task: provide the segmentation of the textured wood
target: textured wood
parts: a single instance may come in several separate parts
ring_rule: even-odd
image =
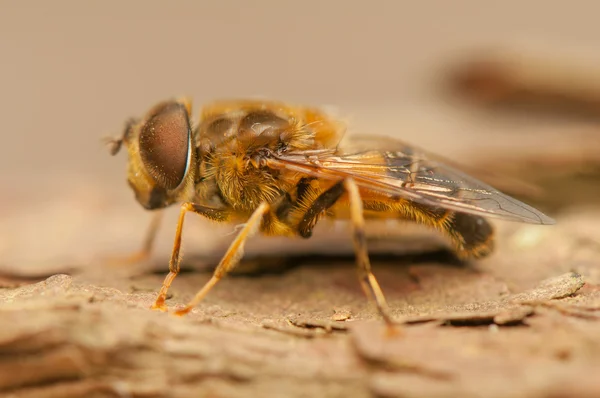
[[[78,271],[56,274],[58,262],[38,263],[35,272],[20,276],[17,262],[3,268],[3,287],[0,291],[0,396],[35,397],[294,396],[325,396],[494,397],[599,396],[600,384],[595,376],[600,370],[600,275],[598,271],[600,248],[593,239],[599,233],[600,212],[588,209],[585,213],[564,214],[557,225],[549,228],[515,224],[499,224],[499,248],[493,258],[469,265],[459,266],[446,263],[442,254],[419,257],[375,257],[374,269],[388,298],[394,316],[405,324],[397,336],[389,336],[360,290],[351,257],[297,257],[295,267],[267,274],[233,276],[223,281],[189,317],[181,318],[148,310],[164,274],[107,265],[97,258],[64,268]],[[168,305],[181,306],[211,275],[206,271],[186,272],[176,279]],[[209,265],[212,257],[195,256],[190,247],[187,267]],[[107,214],[88,212],[90,224]],[[88,240],[87,250],[92,250],[95,244]],[[160,259],[150,268],[159,268]]]

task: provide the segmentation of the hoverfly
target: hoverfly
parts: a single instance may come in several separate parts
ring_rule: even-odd
[[[190,211],[217,222],[239,223],[243,225],[216,268],[212,277],[186,306],[175,313],[179,315],[186,314],[203,299],[213,286],[237,265],[243,254],[246,240],[256,234],[309,239],[315,225],[324,217],[350,220],[360,282],[367,296],[374,300],[379,313],[388,324],[392,323],[384,296],[371,270],[364,229],[365,220],[378,218],[406,220],[426,225],[446,235],[452,242],[460,258],[481,258],[493,251],[494,233],[485,216],[537,224],[554,224],[553,220],[540,212],[441,162],[434,156],[395,139],[371,136],[355,136],[340,144],[346,125],[318,109],[272,101],[252,100],[218,101],[204,107],[196,125],[191,121],[191,101],[184,98],[164,101],[155,106],[141,119],[128,121],[122,137],[112,140],[112,154],[116,154],[124,143],[129,157],[127,179],[139,203],[148,210],[158,210],[177,203],[181,206],[168,273],[152,308],[165,311],[167,291],[180,270],[182,231],[185,217]],[[156,222],[147,237],[145,253],[149,252]]]

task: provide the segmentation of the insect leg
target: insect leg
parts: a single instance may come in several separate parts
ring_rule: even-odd
[[[270,209],[269,204],[263,203],[256,209],[230,246],[224,256],[215,270],[213,275],[210,279],[185,307],[175,312],[176,315],[184,315],[191,311],[207,294],[216,284],[222,278],[237,265],[239,261],[242,257],[244,252],[244,245],[247,239],[253,236],[258,232],[264,217]]]
[[[155,239],[163,217],[164,211],[160,210],[156,211],[152,218],[151,222],[144,239],[142,248],[140,252],[143,257],[141,258],[147,258],[151,253],[154,245]]]
[[[344,185],[342,181],[340,181],[319,195],[312,203],[303,215],[297,226],[298,233],[304,238],[308,238],[312,235],[312,231],[322,213],[335,204],[345,191]],[[303,194],[299,193],[299,197],[303,197]]]
[[[388,311],[388,306],[383,293],[375,277],[372,272],[368,254],[365,230],[365,224],[363,212],[363,205],[358,188],[354,180],[350,178],[344,181],[344,186],[349,196],[350,212],[353,230],[353,240],[360,282],[365,293],[368,297],[373,298],[380,314],[386,323],[391,327],[393,323],[392,319]]]
[[[375,277],[372,273],[367,248],[364,226],[363,205],[358,188],[353,179],[347,179],[334,185],[321,194],[311,205],[301,219],[297,227],[299,234],[304,237],[310,237],[314,226],[323,212],[332,206],[337,202],[344,192],[347,192],[349,196],[350,208],[353,231],[353,236],[359,276],[362,288],[367,296],[375,301],[378,311],[388,325],[392,325],[393,323],[388,311],[387,303],[380,287]]]
[[[170,286],[180,270],[181,257],[180,253],[183,225],[186,212],[193,212],[201,215],[216,221],[226,221],[229,216],[228,210],[211,208],[188,202],[182,204],[178,221],[175,237],[173,249],[169,264],[169,273],[165,279],[155,302],[151,308],[166,311],[167,309],[165,302],[168,290]]]
[[[116,265],[126,265],[135,264],[149,258],[153,248],[155,239],[164,213],[162,210],[157,210],[153,215],[145,236],[143,242],[142,246],[139,250],[124,256],[111,257],[106,260],[111,264]]]

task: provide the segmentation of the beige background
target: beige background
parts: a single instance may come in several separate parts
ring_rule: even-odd
[[[124,161],[109,158],[97,140],[103,135],[119,132],[125,118],[143,113],[154,102],[173,95],[188,94],[194,97],[196,106],[213,98],[259,95],[300,102],[335,105],[350,114],[360,128],[377,123],[379,113],[395,123],[384,127],[375,125],[371,129],[393,131],[414,118],[426,124],[428,117],[423,107],[432,106],[431,80],[443,61],[473,46],[528,40],[565,49],[575,44],[600,54],[600,30],[595,2],[506,1],[502,2],[460,1],[369,1],[258,1],[187,1],[171,2],[149,1],[114,1],[92,2],[68,1],[0,1],[0,76],[2,120],[0,166],[3,177],[18,170],[35,172],[111,170],[111,182]],[[452,132],[454,125],[445,120],[430,123]],[[426,138],[409,131],[401,133],[430,143]]]

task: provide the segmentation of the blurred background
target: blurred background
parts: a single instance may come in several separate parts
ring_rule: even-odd
[[[100,139],[121,133],[126,118],[143,114],[154,103],[173,96],[192,95],[196,115],[201,104],[214,99],[257,96],[332,107],[351,122],[349,131],[392,135],[469,165],[505,173],[506,179],[488,179],[505,191],[526,197],[533,192],[511,181],[511,177],[544,186],[553,193],[530,200],[552,215],[579,195],[592,205],[596,194],[583,194],[586,189],[599,185],[593,170],[600,162],[600,117],[600,31],[597,2],[507,1],[487,4],[476,0],[403,2],[385,1],[356,2],[342,1],[178,1],[79,2],[74,1],[0,1],[0,106],[2,117],[0,156],[0,267],[24,270],[49,261],[79,263],[98,251],[136,249],[149,221],[125,183],[125,155],[111,157]],[[582,185],[573,187],[557,177],[561,170],[569,181],[584,174]],[[174,225],[167,224],[164,241],[169,248]],[[524,102],[526,112],[511,109]]]

